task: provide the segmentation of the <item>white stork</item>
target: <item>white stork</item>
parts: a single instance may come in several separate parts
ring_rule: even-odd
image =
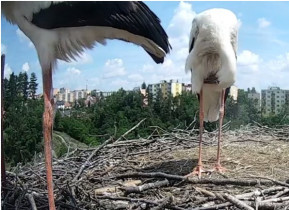
[[[133,43],[142,47],[152,58],[157,63],[162,63],[166,54],[170,51],[171,47],[166,33],[160,24],[158,17],[142,2],[47,2],[36,2],[1,2],[3,14],[10,23],[16,24],[33,43],[37,51],[42,70],[43,80],[44,111],[43,118],[43,128],[45,147],[45,158],[47,174],[47,180],[48,196],[50,209],[55,209],[53,193],[52,165],[51,148],[51,140],[53,120],[52,117],[53,109],[52,94],[52,75],[57,59],[68,61],[75,59],[85,48],[92,48],[96,42],[104,44],[106,39],[117,39]]]
[[[189,52],[186,62],[186,71],[191,71],[192,91],[198,94],[200,105],[200,110],[199,114],[200,122],[200,131],[199,156],[198,165],[190,175],[197,174],[200,178],[203,171],[201,155],[202,151],[202,140],[203,122],[207,121],[211,122],[219,119],[218,147],[217,156],[217,161],[214,170],[222,172],[226,169],[220,165],[221,131],[224,113],[224,104],[231,86],[232,86],[235,81],[236,70],[238,27],[238,22],[236,17],[231,11],[224,9],[210,9],[199,14],[194,18],[190,35]]]

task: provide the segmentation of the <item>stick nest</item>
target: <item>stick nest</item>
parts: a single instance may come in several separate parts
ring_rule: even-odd
[[[233,131],[228,129],[229,125],[224,125],[223,144],[221,155],[222,166],[228,170],[224,173],[210,172],[203,174],[201,179],[194,177],[186,177],[197,164],[199,135],[196,129],[187,130],[175,129],[169,132],[156,126],[152,128],[154,132],[146,139],[125,140],[125,135],[115,141],[112,137],[97,148],[75,148],[64,156],[53,160],[54,193],[57,209],[204,209],[285,209],[289,207],[289,126],[283,126],[274,129],[258,125],[249,125]],[[2,187],[2,208],[7,209],[48,209],[45,163],[42,161],[16,167],[13,171],[7,171],[7,181]],[[217,131],[211,132],[204,131],[203,161],[205,169],[212,169],[215,163],[217,150]],[[129,131],[137,128],[139,124]]]

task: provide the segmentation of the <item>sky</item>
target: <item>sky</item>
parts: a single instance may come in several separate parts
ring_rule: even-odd
[[[240,27],[239,33],[236,87],[243,89],[254,87],[259,91],[272,86],[278,86],[283,89],[289,89],[289,2],[223,2],[213,1],[209,2],[201,1],[195,2],[163,1],[145,2],[160,19],[163,27],[166,31],[173,49],[162,64],[155,64],[148,54],[140,47],[129,43],[116,40],[109,40],[105,46],[97,44],[92,50],[87,50],[75,61],[68,63],[59,61],[53,76],[53,88],[59,88],[63,87],[73,90],[85,89],[87,84],[88,90],[115,91],[122,87],[128,91],[139,86],[144,82],[148,84],[158,83],[162,80],[174,79],[184,83],[190,83],[191,74],[185,72],[185,62],[188,55],[189,41],[189,36],[192,21],[195,15],[207,9],[216,8],[225,8],[234,12],[238,18]],[[30,75],[33,71],[37,75],[39,86],[38,92],[42,93],[42,81],[41,70],[38,60],[36,51],[30,40],[20,31],[18,27],[9,23],[2,16],[1,21],[1,54],[5,53],[6,57],[5,72],[5,77],[9,77],[12,71],[18,74],[22,71],[26,71]]]

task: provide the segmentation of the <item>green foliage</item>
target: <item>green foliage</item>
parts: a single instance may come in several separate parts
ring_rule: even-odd
[[[106,98],[100,97],[96,104],[86,107],[84,100],[78,100],[73,108],[67,116],[64,112],[57,111],[55,115],[54,124],[54,129],[66,133],[75,139],[89,145],[98,145],[111,136],[115,138],[119,137],[135,125],[142,119],[147,118],[139,127],[125,137],[132,138],[145,137],[151,134],[152,130],[151,126],[157,126],[169,130],[177,127],[181,129],[190,129],[194,127],[199,128],[199,103],[196,95],[189,92],[185,92],[181,95],[173,98],[170,94],[164,98],[160,90],[155,97],[148,93],[148,106],[143,105],[143,97],[140,92],[126,91],[121,89]],[[30,82],[28,82],[27,73],[20,73],[18,76],[12,73],[9,79],[4,79],[4,106],[6,114],[4,118],[4,128],[5,152],[7,160],[13,165],[19,162],[26,162],[31,160],[35,153],[43,150],[41,142],[42,136],[42,122],[43,102],[38,100],[33,100],[37,89],[37,85],[35,74],[31,74]],[[256,102],[248,98],[248,92],[243,90],[239,90],[237,102],[229,97],[226,102],[225,111],[225,123],[230,121],[231,129],[239,128],[242,125],[257,122],[265,125],[272,126],[280,124],[289,124],[289,106],[287,102],[279,115],[263,117],[256,106]],[[218,122],[212,123],[205,123],[205,130],[215,130],[218,126]],[[61,147],[57,153],[61,155],[66,151],[66,147]],[[255,92],[254,88],[247,91]]]
[[[41,101],[28,99],[28,78],[26,73],[20,73],[18,76],[12,73],[9,79],[4,79],[4,108],[5,112],[4,119],[4,149],[6,161],[13,165],[17,164],[19,162],[26,162],[31,160],[35,153],[42,151],[42,146],[41,142],[42,138],[42,124],[43,102]]]
[[[37,91],[37,87],[38,85],[36,81],[37,81],[37,78],[35,73],[34,72],[32,73],[31,74],[29,85],[29,96],[33,99],[35,99],[36,91]]]

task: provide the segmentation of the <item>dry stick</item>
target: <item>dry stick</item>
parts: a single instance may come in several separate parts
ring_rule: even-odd
[[[32,195],[28,193],[27,192],[26,196],[28,199],[31,205],[31,209],[33,210],[37,210],[37,208],[33,195]]]
[[[172,180],[176,180],[188,182],[194,184],[209,184],[222,185],[227,184],[234,185],[247,186],[251,186],[259,184],[266,185],[272,185],[273,181],[250,180],[246,180],[226,179],[192,179],[188,177],[163,173],[161,172],[156,172],[148,173],[136,172],[134,173],[130,173],[117,175],[112,178],[134,178],[138,177],[147,178],[164,178]]]
[[[141,199],[137,199],[125,197],[121,197],[105,196],[96,196],[96,199],[102,199],[115,200],[119,200],[133,202],[138,202],[150,204],[157,206],[159,204],[156,202],[151,200]]]
[[[150,200],[144,199],[137,199],[126,197],[121,197],[105,196],[96,196],[96,199],[102,199],[115,200],[119,200],[132,202],[143,203],[152,204],[150,205],[158,206],[159,204],[158,202]],[[177,210],[184,210],[186,209],[176,206],[168,206],[166,207],[172,209]]]
[[[152,208],[152,210],[161,210],[166,209],[164,208],[169,206],[167,205],[170,205],[173,201],[172,196],[169,197],[164,199],[163,199],[160,204],[156,207]]]
[[[271,197],[273,198],[277,198],[289,192],[289,188],[285,189],[282,191],[278,193]]]
[[[223,196],[223,197],[230,202],[241,209],[250,210],[254,210],[254,208],[253,208],[247,204],[245,202],[241,201],[235,197],[229,194],[225,193],[221,195]]]
[[[267,210],[271,209],[269,210],[276,209],[280,209],[284,210],[282,209],[286,210],[287,207],[288,209],[289,204],[288,200],[287,202],[279,203],[258,203],[258,209],[269,209]],[[255,202],[246,202],[249,204],[253,206],[255,205]]]
[[[264,203],[275,202],[279,202],[288,201],[289,199],[289,197],[283,197],[279,198],[273,198],[266,200],[264,200],[260,202],[261,204]]]
[[[262,195],[271,193],[277,191],[283,190],[284,189],[284,187],[278,186],[276,187],[272,187],[262,190],[256,190],[252,192],[248,193],[240,194],[234,196],[238,199],[244,199],[250,197],[254,197]],[[221,208],[226,207],[231,205],[232,204],[227,202],[222,204],[206,207],[203,208],[206,209],[215,209],[215,207]],[[203,191],[204,189],[197,187],[196,186],[196,190],[201,190],[199,191],[208,195],[210,195],[214,194],[216,196],[212,196],[212,198],[216,198],[216,197],[221,200],[223,199],[219,196],[217,195],[220,193],[213,193],[209,191],[210,193],[211,194],[206,193],[207,190]],[[281,191],[283,192],[285,191]]]
[[[92,152],[86,161],[81,167],[79,171],[72,181],[73,182],[77,181],[77,180],[82,173],[85,168],[92,157],[99,151],[107,145],[113,142],[116,142],[120,140],[120,139],[124,137],[129,133],[136,128],[145,120],[147,119],[145,118],[142,120],[136,125],[128,131],[125,133],[119,138],[115,141],[114,140],[114,138],[111,138],[107,140],[101,145]]]
[[[262,190],[256,190],[252,192],[243,194],[236,195],[236,198],[241,199],[248,197],[257,196],[263,195],[266,194],[277,191],[283,190],[284,188],[285,187],[276,186],[278,187],[273,187]]]
[[[284,182],[279,181],[268,177],[256,176],[251,176],[254,178],[266,179],[271,181],[277,184],[284,186],[289,187],[289,184],[288,184]]]
[[[123,191],[124,189],[126,194],[135,193],[140,193],[146,190],[150,189],[157,188],[165,186],[168,186],[169,185],[169,181],[167,179],[163,181],[158,181],[153,183],[149,183],[139,186],[132,186],[123,188],[122,187]]]
[[[139,127],[139,126],[142,122],[146,120],[146,118],[143,119],[137,124],[129,130],[122,135],[120,135],[122,136],[118,138],[115,142],[117,142],[123,138],[129,133],[138,127]]]
[[[107,140],[101,145],[93,151],[85,162],[80,168],[77,174],[72,181],[73,182],[77,181],[77,180],[82,173],[85,168],[86,167],[88,163],[95,154],[108,144],[113,142],[114,140],[115,139],[111,138]]]
[[[225,202],[227,203],[218,204],[213,206],[205,207],[200,207],[189,209],[192,210],[210,210],[221,209],[227,207],[232,206],[232,203],[230,202]]]

